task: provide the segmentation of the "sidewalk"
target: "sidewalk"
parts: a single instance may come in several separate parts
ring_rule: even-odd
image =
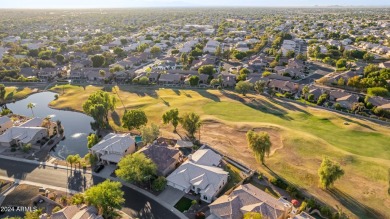
[[[187,219],[184,214],[179,211],[158,197],[136,186],[113,177],[85,170],[84,174],[85,173],[91,174],[102,178],[109,179],[113,181],[117,181],[130,188],[137,191],[160,204],[164,207],[172,212],[178,216],[176,217],[183,219]],[[49,188],[56,190],[70,193],[75,194],[79,192],[60,187],[53,186],[24,180],[20,180],[12,178],[0,176],[0,179],[16,182],[20,184],[25,184],[32,185],[40,187]],[[57,165],[52,164],[47,162],[41,162],[33,160],[29,160],[20,158],[11,157],[0,155],[0,158],[17,161],[28,163],[62,169],[66,169],[70,170],[71,168],[65,166]]]
[[[22,184],[34,186],[38,187],[42,187],[46,189],[52,189],[58,191],[66,192],[71,194],[75,194],[80,192],[76,191],[61,187],[53,186],[46,184],[36,183],[31,181],[23,180],[16,179],[8,177],[0,176],[0,179],[10,181],[14,183],[8,190],[1,195],[0,200],[0,205],[1,205],[7,195],[13,191],[18,185]]]
[[[43,162],[32,160],[25,159],[21,158],[5,156],[6,155],[0,155],[0,158],[10,160],[16,161],[33,164],[38,165],[46,166],[60,169],[69,170],[74,170],[71,168],[66,166],[58,165],[48,162]],[[92,171],[87,170],[83,170],[83,173],[86,174],[92,174]]]

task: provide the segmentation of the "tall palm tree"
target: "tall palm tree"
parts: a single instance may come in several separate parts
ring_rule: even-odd
[[[29,104],[28,102],[27,108],[30,109],[31,109],[33,117],[34,117],[34,114],[33,109],[35,106],[35,104],[34,104],[30,102]]]

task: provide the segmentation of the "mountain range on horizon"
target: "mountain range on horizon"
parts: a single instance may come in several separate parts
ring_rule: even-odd
[[[326,1],[314,0],[280,0],[276,2],[272,2],[255,0],[243,0],[239,1],[235,0],[216,0],[212,1],[200,0],[195,1],[191,0],[113,0],[109,1],[101,0],[85,0],[81,1],[77,0],[58,0],[54,1],[40,0],[18,0],[16,1],[5,1],[0,3],[0,8],[120,8],[143,7],[225,7],[249,7],[247,6],[256,7],[358,7],[379,6],[390,7],[390,1],[380,0],[375,1],[359,0],[330,0]]]

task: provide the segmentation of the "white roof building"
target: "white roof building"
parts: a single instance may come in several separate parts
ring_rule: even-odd
[[[193,147],[193,143],[190,141],[177,140],[177,142],[175,146],[177,148],[191,148]]]
[[[199,149],[193,154],[189,156],[189,160],[196,164],[210,166],[217,166],[220,164],[222,157],[213,151],[209,149]]]
[[[249,48],[246,42],[238,42],[235,47],[235,49],[242,52],[246,52],[249,51]]]
[[[185,192],[189,192],[191,190],[200,195],[201,200],[210,203],[214,200],[216,196],[224,187],[228,180],[228,174],[229,173],[218,167],[212,166],[220,163],[221,157],[214,152],[209,149],[200,149],[192,155],[190,159],[185,162],[172,173],[167,177],[167,184],[172,187]]]
[[[42,137],[37,140],[43,139],[42,138],[47,136],[47,129],[42,127],[12,127],[6,131],[1,135],[0,136],[0,145],[9,146],[11,145],[7,145],[14,141],[16,142],[14,143],[21,143],[26,144],[30,143],[34,143],[36,142],[32,142],[35,138],[40,136]]]
[[[1,60],[3,56],[8,50],[8,49],[3,47],[0,47],[0,58]]]
[[[131,134],[120,134],[110,133],[103,138],[99,143],[90,148],[90,151],[94,154],[98,156],[99,160],[108,163],[118,163],[121,159],[123,157],[128,154],[135,152],[135,142],[134,138],[129,135]]]
[[[209,40],[205,46],[203,50],[203,52],[215,53],[216,52],[216,48],[221,44],[217,41],[213,40]]]
[[[10,146],[14,144],[29,144],[27,143],[36,144],[40,140],[43,138],[48,136],[48,132],[47,128],[41,127],[43,120],[42,118],[34,118],[32,119],[27,121],[19,126],[13,127],[11,127],[4,132],[4,133],[0,135],[0,145],[3,146]],[[5,121],[8,119],[1,117],[1,120]]]
[[[272,219],[276,219],[283,218],[283,215],[287,215],[292,207],[292,204],[282,201],[282,199],[277,199],[256,187],[250,184],[245,184],[239,186],[228,195],[224,195],[220,197],[216,200],[210,205],[210,216],[206,219],[217,219],[224,218],[235,219],[242,218],[245,213],[250,212],[257,212],[262,214],[263,218]]]
[[[4,133],[5,131],[13,126],[13,123],[10,118],[6,116],[2,116],[1,118],[0,116],[0,134]]]
[[[284,57],[285,56],[286,56],[289,51],[295,51],[296,45],[296,43],[294,41],[290,40],[284,40],[282,45],[281,47],[281,51]]]

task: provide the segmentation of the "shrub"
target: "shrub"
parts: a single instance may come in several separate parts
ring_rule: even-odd
[[[288,185],[286,189],[287,192],[294,198],[296,198],[297,197],[299,192],[297,188],[295,186],[289,185]]]
[[[321,214],[324,216],[331,217],[332,215],[332,211],[330,207],[323,205],[325,206],[321,206],[319,210],[320,210]]]
[[[196,205],[198,203],[197,200],[192,200],[191,205],[192,203],[192,206]]]
[[[307,203],[307,207],[309,208],[313,208],[311,209],[316,208],[318,207],[317,203],[315,199],[310,198],[310,199],[304,201]]]
[[[22,151],[26,153],[31,150],[32,146],[31,144],[24,144],[22,147]]]
[[[342,108],[340,104],[338,103],[337,102],[334,106],[336,110],[341,110]]]
[[[270,183],[282,189],[287,189],[288,186],[282,179],[278,178],[272,178],[268,181],[270,181]]]
[[[165,187],[167,183],[167,181],[165,177],[161,176],[160,176],[154,180],[152,184],[152,186],[153,190],[158,191],[162,191]]]
[[[14,113],[9,109],[3,109],[0,114],[2,115],[0,116],[5,116],[6,115]]]
[[[59,97],[58,93],[57,95],[56,93],[54,97],[55,99],[56,101]]]
[[[74,195],[73,194],[71,201],[71,203],[75,205],[79,205],[84,203],[84,197],[82,193],[78,193]]]
[[[59,206],[57,206],[53,208],[52,213],[55,213],[59,211],[60,209],[61,211],[61,207]]]
[[[303,201],[300,206],[299,208],[299,212],[303,212],[306,208],[308,205],[309,204],[305,201]]]

